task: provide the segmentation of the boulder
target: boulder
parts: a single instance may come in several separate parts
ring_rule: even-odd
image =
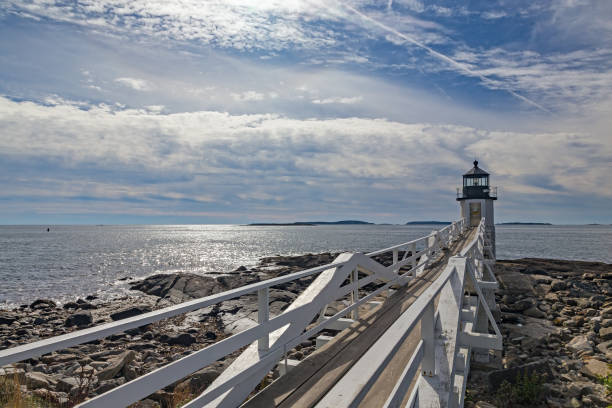
[[[141,305],[137,306],[134,306],[120,310],[110,315],[111,319],[115,321],[135,316],[145,313],[151,312],[153,310],[149,306],[145,305]]]
[[[601,377],[606,377],[609,371],[607,363],[596,359],[589,359],[582,368],[581,372],[588,377],[592,378],[593,380],[597,380]]]
[[[188,333],[181,333],[176,335],[170,336],[161,336],[160,340],[170,345],[175,345],[188,346],[196,342],[195,337]]]
[[[523,311],[523,314],[532,317],[539,318],[543,318],[547,317],[546,313],[542,312],[542,311],[535,307],[531,307]]]
[[[73,377],[63,377],[58,379],[56,387],[57,390],[60,391],[68,393],[74,389],[79,387],[79,381],[77,378]]]
[[[25,374],[25,379],[26,385],[29,389],[33,390],[43,388],[48,389],[56,387],[57,381],[52,377],[45,374],[41,372],[29,372]]]
[[[89,324],[93,321],[91,313],[82,311],[84,312],[78,312],[71,315],[67,318],[64,325],[67,327],[78,326],[85,326]]]
[[[584,351],[593,351],[592,346],[586,335],[580,335],[575,337],[567,344],[567,348],[576,353]]]
[[[95,395],[99,395],[104,393],[125,383],[125,380],[122,378],[115,378],[117,379],[113,379],[102,381],[100,381],[97,387],[93,390],[93,394]]]
[[[612,306],[609,306],[605,308],[601,311],[601,314],[602,318],[612,318]]]
[[[498,275],[498,279],[500,283],[502,288],[507,292],[511,294],[534,296],[533,282],[527,277],[521,273],[513,271],[506,271]]]
[[[34,301],[34,302],[30,304],[30,308],[33,309],[40,309],[55,308],[57,304],[53,301],[48,299],[38,299]]]
[[[179,273],[175,274],[159,274],[131,284],[131,289],[139,290],[150,295],[158,296],[169,300],[175,303],[206,296],[224,291],[258,281],[259,279],[258,274],[234,274],[226,276],[203,276],[186,273]]]
[[[612,340],[612,327],[608,327],[600,329],[599,334],[600,337],[605,341]]]
[[[103,381],[111,379],[115,377],[123,368],[126,364],[134,360],[136,354],[132,349],[121,354],[113,359],[108,366],[97,373],[98,380]]]
[[[12,379],[16,378],[19,382],[19,383],[23,383],[25,380],[25,370],[20,368],[10,367],[5,366],[4,368],[0,368],[0,379],[8,378]]]
[[[18,320],[18,316],[5,312],[0,312],[0,325],[7,324],[5,325],[10,325],[14,322]]]
[[[219,364],[215,366],[209,367],[200,370],[196,372],[185,381],[183,382],[183,386],[188,385],[192,393],[197,393],[209,386],[222,372],[222,368]]]

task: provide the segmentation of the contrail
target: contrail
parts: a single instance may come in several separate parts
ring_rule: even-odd
[[[484,84],[496,87],[496,82],[480,74],[473,71],[461,63],[402,33],[397,30],[382,23],[357,10],[351,6],[339,1],[338,2],[339,4],[365,20],[387,31],[392,33],[405,40],[426,51],[433,56],[448,63],[459,70],[470,76],[479,78]],[[535,102],[509,89],[503,89],[516,98],[541,110],[550,114],[553,113],[536,102]],[[391,7],[392,0],[388,3]]]

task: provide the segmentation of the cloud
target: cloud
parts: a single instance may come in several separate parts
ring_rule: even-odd
[[[331,216],[354,214],[371,219],[373,207],[397,221],[404,219],[406,208],[415,208],[425,213],[453,209],[452,192],[473,158],[478,157],[497,183],[503,186],[505,205],[562,200],[587,195],[595,202],[612,198],[612,181],[608,177],[612,143],[608,138],[577,132],[504,132],[464,126],[421,123],[404,123],[382,119],[353,118],[299,119],[273,114],[232,115],[228,113],[207,111],[165,114],[155,110],[122,109],[105,105],[92,105],[84,109],[73,103],[46,105],[0,98],[0,159],[1,181],[6,187],[0,194],[0,201],[5,215],[25,211],[81,211],[86,196],[89,210],[103,211],[112,198],[114,211],[126,214],[157,213],[175,214],[222,213],[241,220],[246,213],[262,218],[269,214],[288,219],[320,209]]]
[[[245,91],[247,92],[239,93],[231,93],[230,95],[234,100],[239,102],[254,101],[260,101],[265,99],[265,94],[254,91]],[[269,96],[272,98],[276,97],[276,93],[275,96]]]
[[[488,20],[494,20],[502,18],[507,16],[507,13],[503,11],[499,10],[495,11],[489,11],[481,13],[481,17]]]
[[[217,2],[211,1],[188,0],[178,3],[150,0],[102,0],[94,2],[65,3],[61,2],[35,1],[31,3],[9,0],[4,3],[4,8],[11,13],[21,14],[71,23],[96,29],[103,29],[122,34],[153,36],[159,38],[216,45],[223,48],[280,50],[293,46],[305,48],[315,48],[332,45],[335,41],[334,33],[321,26],[309,24],[309,20],[338,20],[333,11],[324,1],[292,2],[277,0],[258,1],[238,0]]]
[[[114,79],[114,81],[122,85],[130,88],[137,91],[150,91],[153,87],[149,82],[143,79],[134,78],[126,77],[122,77]]]
[[[316,99],[312,100],[313,105],[314,104],[354,104],[362,101],[364,97],[360,96],[353,97],[333,97],[320,99]]]

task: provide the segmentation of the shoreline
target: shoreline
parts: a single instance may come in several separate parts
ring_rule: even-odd
[[[500,310],[500,328],[504,337],[504,350],[496,365],[484,366],[473,364],[467,390],[473,401],[465,402],[468,407],[479,401],[496,402],[497,393],[489,387],[493,371],[511,381],[516,369],[534,363],[555,378],[545,384],[550,406],[569,407],[561,396],[569,392],[582,404],[596,406],[605,399],[605,391],[595,378],[584,373],[585,367],[602,366],[589,360],[612,361],[612,333],[600,338],[601,328],[607,333],[612,331],[612,265],[598,262],[526,258],[514,260],[498,260],[495,270],[500,283],[497,299]],[[49,402],[50,407],[71,406],[80,400],[97,395],[253,325],[256,319],[256,299],[250,295],[236,299],[92,342],[15,364],[13,368],[0,370],[0,379],[15,376],[28,387],[27,394]],[[0,311],[0,349],[7,348],[176,304],[188,300],[273,277],[332,262],[337,253],[263,257],[256,266],[210,276],[183,273],[159,274],[130,282],[133,294],[111,301],[88,298],[69,302],[60,307],[50,300],[38,300],[25,307]],[[209,385],[236,356],[234,355],[199,371],[181,381],[148,397],[147,406],[176,406],[178,396],[196,395]],[[298,285],[295,281],[270,290],[270,314],[280,314],[310,282],[306,279]],[[302,360],[315,350],[314,340],[291,351],[290,358]],[[586,384],[577,392],[572,386],[577,382]],[[579,352],[573,351],[574,343],[579,345]],[[586,388],[591,394],[581,395]]]

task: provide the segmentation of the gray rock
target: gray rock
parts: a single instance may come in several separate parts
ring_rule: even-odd
[[[94,395],[99,395],[104,393],[125,383],[125,380],[122,378],[116,378],[118,379],[113,379],[102,381],[99,383],[98,387],[93,390]]]
[[[0,312],[0,325],[7,324],[5,325],[10,325],[14,323],[16,321],[18,321],[18,316],[10,313],[8,312]]]
[[[581,372],[588,377],[594,380],[598,380],[599,377],[604,377],[608,374],[608,370],[607,363],[596,359],[589,359],[582,368]]]
[[[98,380],[101,381],[112,379],[114,377],[122,370],[124,366],[130,362],[135,359],[136,353],[132,350],[125,352],[114,358],[108,366],[97,373]]]
[[[82,311],[84,312],[78,312],[73,314],[67,318],[64,324],[66,327],[79,326],[85,326],[92,323],[93,320],[91,314],[88,312]]]
[[[612,327],[608,327],[600,329],[599,334],[600,337],[605,341],[612,340]]]
[[[70,393],[72,390],[79,387],[79,381],[77,378],[73,377],[63,377],[58,379],[56,389],[59,391]]]
[[[586,335],[575,336],[567,345],[567,348],[574,352],[592,351],[592,346]]]
[[[196,342],[195,337],[188,333],[181,333],[176,335],[170,336],[161,336],[160,340],[170,345],[175,345],[188,346]]]
[[[111,319],[114,321],[131,317],[139,315],[145,313],[151,312],[152,310],[149,306],[143,305],[133,306],[119,311],[110,315]]]
[[[531,307],[523,311],[523,314],[531,317],[540,318],[544,318],[547,316],[546,313],[543,312],[538,309],[539,308],[533,307]]]
[[[56,387],[57,381],[52,377],[41,372],[29,372],[25,374],[25,381],[28,388],[32,390],[42,388],[48,389]]]
[[[29,308],[34,309],[43,309],[54,308],[56,307],[56,303],[54,301],[47,299],[38,299],[31,303]]]

